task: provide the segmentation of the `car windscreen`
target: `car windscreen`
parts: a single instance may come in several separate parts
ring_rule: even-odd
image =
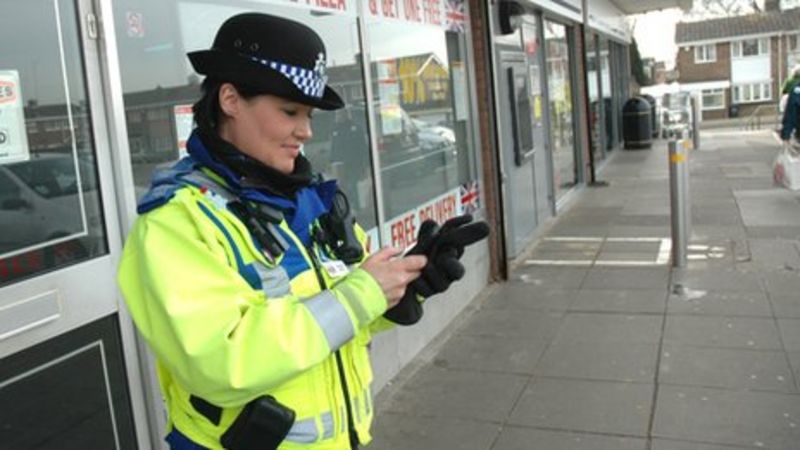
[[[36,159],[7,166],[16,177],[45,199],[77,194],[77,178],[73,159],[68,156],[50,158]]]

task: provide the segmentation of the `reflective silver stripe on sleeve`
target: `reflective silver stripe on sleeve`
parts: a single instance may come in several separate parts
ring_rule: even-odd
[[[280,266],[269,268],[256,260],[253,264],[262,282],[262,289],[266,295],[267,299],[284,296],[290,294],[290,280],[288,274],[284,268]]]
[[[356,397],[353,397],[353,402],[352,402],[354,406],[353,408],[355,412],[355,422],[357,423],[361,423],[361,410],[360,399],[358,396],[354,396]]]
[[[306,419],[305,420],[297,421],[293,424],[286,437],[285,440],[300,443],[313,443],[317,441],[319,436],[314,418]]]
[[[360,326],[366,326],[370,321],[371,317],[361,303],[359,293],[356,292],[345,283],[341,283],[335,288],[343,295],[344,299],[353,311]]]
[[[327,340],[331,350],[336,350],[353,338],[355,334],[355,330],[346,309],[331,292],[326,290],[302,302],[309,310],[322,330]]]
[[[321,415],[321,419],[323,427],[323,439],[329,439],[333,437],[334,433],[334,429],[333,414],[330,412],[326,412]]]
[[[364,392],[365,404],[365,412],[368,417],[371,413],[372,408],[371,407],[371,393],[369,388],[366,388]]]
[[[341,421],[341,427],[340,432],[343,433],[346,431],[346,414],[345,407],[343,406],[341,407],[340,408],[340,417],[344,418]]]

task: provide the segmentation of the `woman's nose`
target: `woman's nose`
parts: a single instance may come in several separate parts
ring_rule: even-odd
[[[295,136],[299,139],[303,141],[309,140],[313,136],[311,125],[311,118],[302,118],[298,124],[295,129]]]

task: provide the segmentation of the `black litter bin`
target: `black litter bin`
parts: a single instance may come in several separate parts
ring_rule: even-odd
[[[641,97],[632,97],[623,105],[623,136],[625,149],[642,149],[651,148],[652,144],[652,130],[651,107],[650,103],[645,99]]]
[[[729,107],[729,117],[734,118],[738,117],[739,115],[739,106],[735,104],[731,104]]]
[[[657,108],[656,99],[652,96],[648,94],[643,94],[640,96],[647,100],[650,105],[651,109],[651,129],[653,138],[657,138],[659,135],[659,118],[657,112]]]

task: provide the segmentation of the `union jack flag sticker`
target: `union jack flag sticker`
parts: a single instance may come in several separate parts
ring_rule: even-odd
[[[467,17],[464,0],[445,0],[445,17],[447,30],[460,33],[465,33]]]
[[[471,214],[479,209],[479,187],[478,182],[476,179],[475,181],[471,181],[464,184],[460,185],[459,189],[460,195],[460,201],[462,209],[462,214]]]

